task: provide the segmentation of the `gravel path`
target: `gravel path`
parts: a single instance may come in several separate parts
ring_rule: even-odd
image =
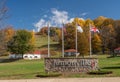
[[[0,80],[0,82],[120,82],[120,77],[112,77],[108,78],[104,77],[105,78],[48,78],[34,79],[29,79],[15,80]]]

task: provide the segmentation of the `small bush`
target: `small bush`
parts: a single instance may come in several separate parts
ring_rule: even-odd
[[[42,73],[40,74],[35,76],[38,77],[57,77],[63,75],[60,73]]]
[[[112,74],[112,71],[90,71],[92,72],[88,72],[88,74],[97,75],[101,75],[108,74]]]

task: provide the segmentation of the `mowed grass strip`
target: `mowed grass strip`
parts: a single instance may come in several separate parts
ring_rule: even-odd
[[[39,74],[44,73],[44,60],[42,59],[40,60],[20,60],[12,62],[0,63],[0,79],[28,79],[39,78],[34,76],[39,75]],[[114,72],[112,74],[96,75],[91,75],[83,73],[84,74],[69,74],[63,75],[60,77],[73,77],[71,78],[75,77],[79,78],[80,77],[85,77],[83,78],[88,77],[120,77],[120,57],[107,58],[107,56],[105,55],[100,55],[96,57],[99,59],[99,66],[100,70],[106,71],[110,71]]]
[[[17,61],[12,62],[6,63],[8,62],[4,63],[0,63],[0,79],[14,79],[29,78],[35,78],[35,75],[39,73],[44,71],[44,67],[43,60],[19,60]]]
[[[102,58],[101,59],[99,55],[99,66],[102,70],[113,71],[113,74],[110,76],[116,77],[120,77],[120,57],[118,56],[119,57],[106,58],[108,57]]]

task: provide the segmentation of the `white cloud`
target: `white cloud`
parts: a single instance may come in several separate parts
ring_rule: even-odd
[[[71,18],[67,21],[70,23],[72,23],[74,20],[74,18]],[[79,18],[79,20],[83,20],[84,22],[84,19],[83,18]]]
[[[68,21],[69,16],[68,18],[68,12],[64,11],[59,11],[56,9],[52,9],[52,11],[51,11],[53,15],[50,19],[52,22],[52,24],[58,25],[58,26],[62,24],[62,22],[67,23]]]
[[[81,20],[85,21],[85,19],[83,18],[79,18],[79,20]]]
[[[85,16],[89,13],[84,12],[84,13],[79,14],[82,16]]]
[[[50,21],[50,25],[52,26],[56,26],[61,27],[62,26],[62,22],[65,23],[71,23],[74,19],[75,18],[70,18],[67,11],[60,11],[54,8],[55,9],[51,9],[52,16],[48,17],[49,16],[45,14],[45,15],[42,16],[45,18],[51,18],[47,21],[45,19],[41,19],[36,23],[33,25],[36,27],[37,31],[40,31],[41,28],[45,26],[47,26],[45,25],[49,22],[48,21]],[[80,15],[85,15],[88,13],[83,13]],[[83,20],[85,19],[81,18],[79,18]]]
[[[67,22],[72,23],[74,20],[74,18],[72,18]]]
[[[46,26],[46,21],[44,19],[40,19],[35,25],[34,23],[35,28],[36,26],[37,32],[43,27]]]
[[[58,11],[57,9],[53,9],[51,10],[52,16],[50,18],[50,20],[49,20],[51,24],[51,26],[61,26],[62,24],[62,22],[67,23],[68,21],[69,15],[68,17],[68,12],[64,11]],[[37,31],[40,31],[41,28],[45,26],[46,26],[47,21],[43,19],[41,19],[36,23],[34,25],[37,29]],[[45,15],[42,17],[46,18],[49,16]]]

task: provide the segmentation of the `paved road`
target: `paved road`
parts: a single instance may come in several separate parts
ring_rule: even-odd
[[[29,79],[15,80],[0,80],[0,82],[120,82],[120,77],[111,77],[109,78],[46,78],[42,79],[44,78],[38,79]]]

